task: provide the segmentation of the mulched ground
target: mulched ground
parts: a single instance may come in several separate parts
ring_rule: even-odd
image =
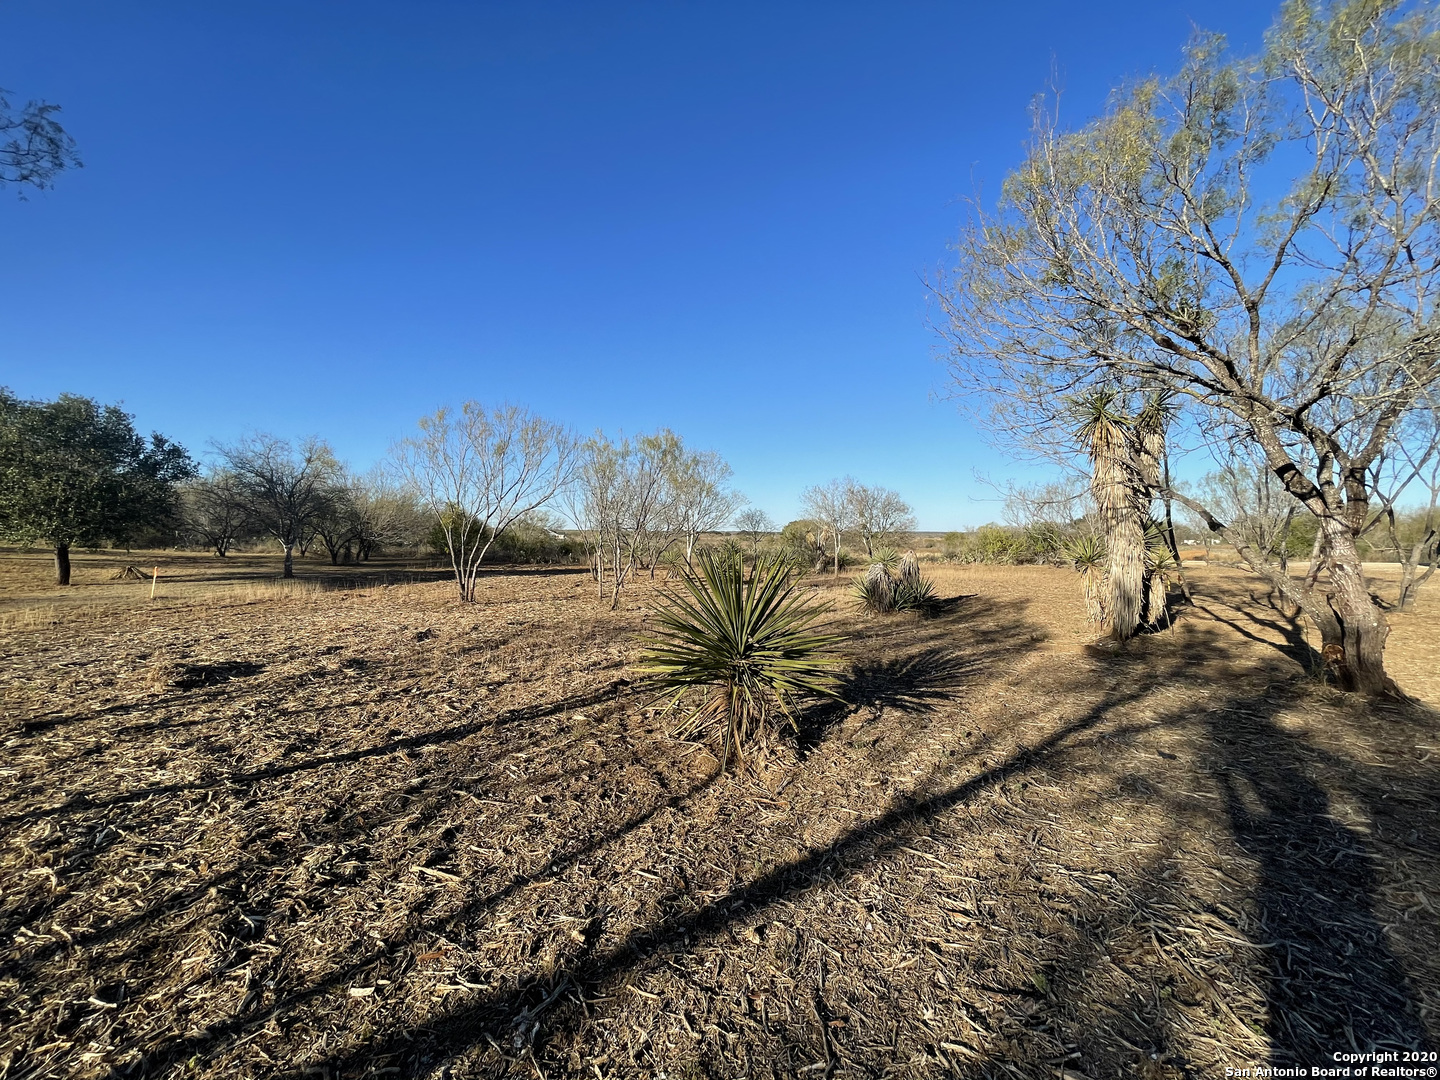
[[[0,1077],[358,1077],[1216,1077],[1228,1067],[1329,1061],[1335,1051],[1440,1049],[1440,721],[1427,708],[1371,709],[1331,692],[1306,671],[1302,632],[1252,594],[1255,580],[1220,568],[1195,573],[1198,604],[1177,627],[1115,653],[1088,643],[1073,575],[1041,567],[935,570],[947,609],[934,619],[865,620],[840,603],[851,668],[844,705],[811,709],[799,741],[774,743],[749,777],[721,776],[705,748],[675,741],[632,679],[650,583],[640,582],[617,613],[597,602],[584,575],[561,571],[495,574],[472,609],[458,606],[444,583],[285,592],[215,586],[141,604],[147,584],[92,585],[93,602],[48,607],[0,634]],[[1426,654],[1440,617],[1428,608],[1396,620],[1395,646]]]

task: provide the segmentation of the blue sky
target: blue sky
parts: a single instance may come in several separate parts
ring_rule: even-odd
[[[946,400],[922,279],[945,260],[969,193],[993,190],[1023,150],[1029,101],[1058,70],[1071,123],[1098,111],[1115,82],[1174,66],[1193,22],[1253,50],[1274,10],[1241,2],[982,3],[304,3],[189,4],[0,0],[0,88],[60,104],[86,165],[24,202],[0,193],[0,383],[29,398],[69,391],[123,403],[139,422],[199,451],[248,431],[324,436],[352,464],[366,467],[434,407],[467,399],[518,402],[581,429],[633,433],[665,425],[732,462],[737,487],[782,522],[796,515],[801,488],[845,474],[900,490],[928,530],[971,526],[1000,516],[994,493],[974,478],[1025,475],[980,438]]]

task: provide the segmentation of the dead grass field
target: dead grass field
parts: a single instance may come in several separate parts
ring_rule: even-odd
[[[1198,601],[1177,626],[1118,653],[1091,646],[1073,574],[1037,567],[929,568],[948,603],[936,618],[864,619],[836,592],[851,658],[844,705],[811,709],[798,741],[773,745],[752,777],[721,777],[704,748],[675,742],[632,680],[650,584],[642,580],[612,614],[576,571],[495,572],[472,609],[454,604],[449,586],[397,568],[303,570],[308,580],[282,590],[268,582],[275,561],[167,557],[159,585],[106,580],[122,558],[80,556],[72,590],[48,589],[42,557],[0,557],[0,1077],[666,1077],[1219,1077],[1227,1066],[1327,1062],[1335,1051],[1440,1049],[1440,722],[1429,707],[1374,709],[1332,693],[1307,672],[1303,632],[1270,606],[1254,578],[1219,566],[1191,571]],[[1412,615],[1392,616],[1391,666],[1408,692],[1440,705],[1440,588]]]

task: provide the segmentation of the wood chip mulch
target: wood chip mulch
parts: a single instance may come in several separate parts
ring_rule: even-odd
[[[1336,1050],[1436,1050],[1440,1032],[1440,724],[1427,708],[1368,708],[1320,686],[1292,656],[1196,609],[1177,627],[1117,653],[1069,647],[1084,619],[1072,580],[1058,571],[1024,568],[992,581],[936,572],[948,605],[936,618],[865,619],[840,603],[851,659],[844,706],[814,707],[798,740],[775,740],[748,777],[721,776],[705,747],[677,741],[634,679],[648,581],[610,613],[580,573],[495,574],[473,608],[437,583],[70,610],[48,625],[17,625],[0,636],[0,1078],[199,1077],[912,1077],[1213,1078],[1229,1067],[1325,1062]]]

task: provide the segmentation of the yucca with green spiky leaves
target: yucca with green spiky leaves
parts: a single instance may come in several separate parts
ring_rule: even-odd
[[[873,562],[865,574],[855,580],[855,593],[866,610],[875,614],[886,614],[905,611],[928,611],[936,606],[937,600],[934,584],[923,576],[914,552],[908,552],[898,559],[893,571],[882,561]]]
[[[887,613],[895,610],[895,582],[885,565],[878,561],[871,564],[866,573],[856,580],[855,585],[856,594],[865,608],[873,613]]]
[[[1145,535],[1145,557],[1147,581],[1145,610],[1142,617],[1147,625],[1157,626],[1168,619],[1168,594],[1171,577],[1179,568],[1170,547],[1162,525],[1152,519],[1147,524]]]
[[[1085,599],[1088,621],[1103,626],[1106,617],[1105,602],[1105,579],[1107,556],[1104,544],[1100,537],[1093,535],[1078,536],[1064,547],[1064,555],[1072,567],[1080,575]]]
[[[835,669],[843,662],[829,651],[841,636],[817,632],[814,625],[831,607],[799,593],[787,563],[772,556],[761,556],[747,578],[741,566],[703,550],[697,554],[695,571],[682,576],[684,592],[670,591],[654,614],[659,627],[650,637],[641,668],[655,686],[671,694],[670,707],[678,707],[686,696],[700,691],[704,699],[690,711],[675,734],[685,738],[719,727],[724,731],[723,769],[729,769],[732,758],[743,768],[743,747],[778,717],[793,728],[800,698],[837,695]]]
[[[877,545],[872,556],[872,564],[879,564],[889,571],[898,570],[902,557],[898,551],[891,547],[883,545]]]

